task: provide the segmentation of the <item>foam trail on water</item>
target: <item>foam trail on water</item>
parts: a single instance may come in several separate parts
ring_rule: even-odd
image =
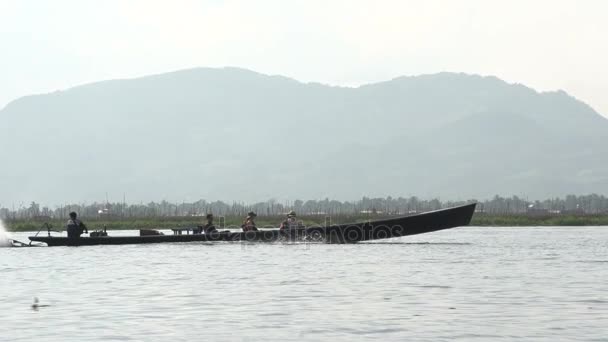
[[[9,240],[9,234],[7,233],[3,222],[0,219],[0,247],[8,247],[12,246],[12,244]]]

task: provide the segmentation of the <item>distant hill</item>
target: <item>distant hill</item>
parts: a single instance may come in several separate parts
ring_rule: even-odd
[[[0,171],[0,203],[36,200],[51,203],[105,199],[105,193],[133,201],[213,199],[250,201],[266,199],[325,198],[350,199],[362,196],[416,196],[450,199],[487,198],[496,194],[512,194],[540,198],[576,193],[608,193],[608,120],[563,91],[539,93],[522,85],[506,83],[494,77],[449,73],[397,78],[389,81],[352,88],[307,84],[279,76],[270,76],[235,68],[212,69],[199,68],[134,79],[98,82],[48,94],[23,97],[7,105],[0,113],[1,166]]]

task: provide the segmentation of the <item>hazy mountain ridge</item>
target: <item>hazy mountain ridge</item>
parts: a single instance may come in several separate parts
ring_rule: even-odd
[[[570,193],[608,193],[608,143],[608,121],[585,104],[561,91],[540,93],[523,85],[510,85],[494,77],[447,73],[400,78],[354,88],[336,87],[301,82],[281,76],[269,76],[238,68],[211,69],[197,68],[127,80],[115,80],[89,84],[54,93],[24,97],[7,105],[0,113],[0,144],[12,147],[1,152],[6,167],[0,168],[1,201],[18,200],[66,201],[93,200],[109,194],[125,194],[134,200],[210,198],[248,200],[279,198],[354,198],[364,195],[412,195],[451,198],[488,197],[498,193],[545,197]]]

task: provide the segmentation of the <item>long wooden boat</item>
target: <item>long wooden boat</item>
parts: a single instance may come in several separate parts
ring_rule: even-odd
[[[257,242],[270,242],[286,240],[296,240],[331,243],[354,243],[364,241],[399,237],[427,233],[445,229],[468,225],[470,222],[475,209],[476,203],[408,216],[403,216],[380,220],[356,223],[303,228],[284,233],[276,229],[251,232],[217,232],[210,234],[172,235],[126,236],[110,236],[70,238],[64,237],[42,236],[33,236],[28,238],[34,242],[41,242],[51,246],[77,246],[139,244],[154,243],[203,242],[225,241],[232,242],[246,241]]]

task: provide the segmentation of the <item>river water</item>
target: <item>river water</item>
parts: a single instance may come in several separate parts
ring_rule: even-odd
[[[608,341],[608,227],[498,228],[467,227],[423,235],[355,245],[234,243],[211,243],[39,248],[0,248],[0,341],[258,341],[376,340],[397,341],[501,341],[523,340],[536,341]],[[41,308],[32,309],[33,297],[39,297]],[[22,241],[29,234],[12,234]]]

